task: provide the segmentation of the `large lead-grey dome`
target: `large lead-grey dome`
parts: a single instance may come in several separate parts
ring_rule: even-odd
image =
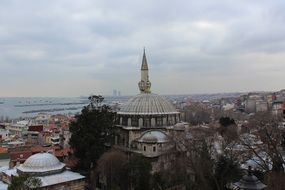
[[[17,168],[20,173],[39,174],[47,174],[56,173],[61,171],[65,168],[65,164],[61,163],[53,154],[47,153],[38,153],[31,156],[21,165]]]
[[[148,93],[142,93],[135,96],[129,100],[123,105],[118,113],[118,114],[129,115],[148,115],[167,114],[177,114],[179,113],[170,102],[163,97],[156,94]]]

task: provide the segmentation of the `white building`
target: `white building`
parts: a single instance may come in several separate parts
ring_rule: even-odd
[[[4,141],[9,138],[9,130],[4,129],[0,129],[0,138],[3,142]]]

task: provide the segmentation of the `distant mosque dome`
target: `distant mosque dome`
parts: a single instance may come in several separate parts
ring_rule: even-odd
[[[34,175],[34,174],[39,175],[44,175],[58,173],[64,170],[65,168],[65,164],[61,163],[53,154],[49,153],[38,153],[31,156],[21,165],[16,169],[20,172],[18,173],[24,173]]]

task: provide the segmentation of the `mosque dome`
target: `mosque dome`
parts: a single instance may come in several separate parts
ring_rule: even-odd
[[[63,171],[65,168],[65,164],[61,163],[53,154],[49,153],[38,153],[31,156],[21,165],[17,168],[20,173],[24,173],[41,175],[57,173]]]
[[[162,131],[154,130],[150,131],[148,131],[143,134],[138,140],[138,142],[147,143],[165,143],[170,141],[169,137],[163,132]]]
[[[233,184],[241,189],[244,189],[259,190],[266,188],[267,186],[260,181],[257,177],[251,174],[250,174],[243,176],[243,178],[238,182],[235,183]]]
[[[158,94],[151,93],[151,83],[149,79],[149,73],[147,61],[146,56],[144,51],[141,69],[141,79],[138,84],[139,89],[141,93],[137,95],[128,100],[125,104],[122,105],[120,109],[117,113],[117,124],[124,127],[142,127],[140,128],[158,127],[163,128],[167,126],[171,126],[179,122],[180,118],[180,114],[172,104],[172,103],[168,101],[165,97],[157,95]]]
[[[123,105],[118,113],[118,114],[131,115],[148,115],[167,114],[178,114],[178,113],[172,104],[165,98],[156,94],[150,93],[142,93],[135,96],[128,101]]]

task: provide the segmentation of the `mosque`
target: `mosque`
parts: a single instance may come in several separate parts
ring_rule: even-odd
[[[182,122],[181,121],[180,113],[175,108],[165,97],[155,94],[151,92],[151,83],[149,77],[149,72],[145,49],[143,55],[141,69],[141,79],[138,84],[140,94],[133,97],[126,102],[117,113],[117,116],[115,128],[115,139],[114,141],[115,147],[129,153],[139,154],[152,160],[153,171],[158,171],[162,167],[167,167],[171,161],[175,159],[175,153],[177,150],[177,146],[176,139],[184,135],[187,124]]]
[[[3,188],[1,189],[5,189],[9,186],[6,184],[11,184],[12,178],[19,175],[24,174],[37,178],[40,182],[36,189],[47,190],[80,190],[84,189],[85,185],[85,177],[79,174],[80,173],[73,172],[67,169],[64,163],[60,162],[53,154],[45,152],[46,153],[38,153],[31,156],[23,163],[13,168],[1,171],[0,176],[1,180],[0,189],[2,184]],[[34,187],[28,186],[33,189]]]

